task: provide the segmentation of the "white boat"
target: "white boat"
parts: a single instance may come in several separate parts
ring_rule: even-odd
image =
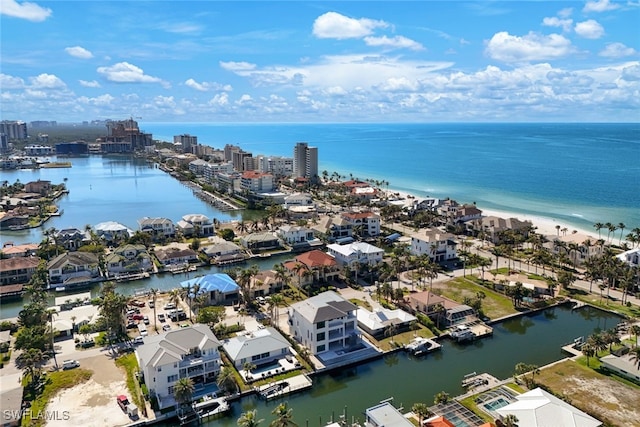
[[[214,395],[204,395],[201,401],[193,404],[193,409],[198,413],[201,418],[205,418],[210,417],[217,415],[222,414],[230,410],[230,407],[225,397],[215,397],[215,393]]]
[[[59,286],[55,288],[55,291],[58,292],[63,292],[67,289],[63,286]]]
[[[438,343],[430,339],[421,337],[415,337],[410,343],[405,346],[405,349],[410,352],[414,355],[419,355],[424,354],[441,349],[441,344]]]
[[[450,337],[460,342],[470,340],[474,340],[476,337],[475,333],[471,329],[468,325],[460,325],[450,332]]]

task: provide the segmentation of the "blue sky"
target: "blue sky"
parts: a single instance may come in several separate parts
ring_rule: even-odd
[[[54,120],[65,122],[100,119],[122,119],[133,116],[149,122],[394,122],[640,121],[640,1],[414,1],[282,1],[34,1],[0,0],[0,95],[2,120]]]

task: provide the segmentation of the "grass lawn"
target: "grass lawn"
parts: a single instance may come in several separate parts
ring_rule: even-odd
[[[92,375],[92,371],[80,368],[64,370],[53,372],[48,372],[46,382],[42,393],[36,396],[31,405],[31,411],[27,411],[23,420],[23,425],[34,426],[44,425],[45,419],[33,420],[30,419],[31,414],[37,415],[42,414],[50,400],[61,390],[73,387],[78,384],[88,381]]]
[[[630,318],[640,318],[640,307],[633,305],[629,307],[620,303],[620,301],[614,301],[607,298],[605,290],[602,297],[597,294],[590,294],[582,289],[570,288],[567,290],[562,290],[561,294],[566,295],[604,310],[611,311]],[[597,290],[597,286],[594,283],[593,287]]]
[[[596,358],[590,358],[590,367],[583,361],[576,362],[571,360],[566,360],[543,369],[536,377],[536,382],[543,385],[557,396],[564,396],[570,404],[588,413],[608,425],[617,426],[631,426],[640,419],[640,387],[629,384],[593,369],[598,365]]]
[[[500,293],[475,283],[471,280],[459,277],[446,282],[446,286],[438,289],[438,293],[446,297],[454,300],[460,302],[466,297],[475,298],[477,293],[481,291],[486,295],[482,302],[482,309],[486,316],[492,319],[500,318],[518,312],[514,307],[510,298]]]
[[[143,399],[141,390],[135,377],[135,373],[139,371],[138,363],[134,353],[130,353],[125,355],[121,356],[116,359],[116,365],[124,369],[125,369],[127,378],[126,382],[133,401],[138,408],[144,408],[145,405]]]
[[[415,337],[433,338],[434,334],[427,328],[419,324],[416,325],[420,327],[414,331],[408,331],[394,335],[393,337],[386,337],[381,340],[375,340],[373,337],[367,336],[373,343],[375,345],[385,351],[402,346],[409,343]]]

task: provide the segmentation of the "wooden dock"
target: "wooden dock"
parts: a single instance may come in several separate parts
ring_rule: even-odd
[[[304,390],[312,387],[312,380],[303,374],[261,386],[257,390],[260,396],[267,400],[268,400],[295,392]]]

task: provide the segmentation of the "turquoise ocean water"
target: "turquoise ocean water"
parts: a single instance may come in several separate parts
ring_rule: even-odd
[[[592,232],[594,222],[624,223],[627,230],[640,226],[640,124],[569,124],[547,123],[495,124],[217,124],[206,123],[141,123],[141,128],[153,134],[155,139],[173,141],[173,136],[186,133],[197,136],[200,144],[221,148],[226,144],[238,145],[254,154],[292,156],[294,143],[304,141],[319,148],[319,170],[336,171],[343,175],[389,181],[391,189],[411,192],[419,196],[450,197],[462,202],[476,202],[480,208],[548,217]]]

